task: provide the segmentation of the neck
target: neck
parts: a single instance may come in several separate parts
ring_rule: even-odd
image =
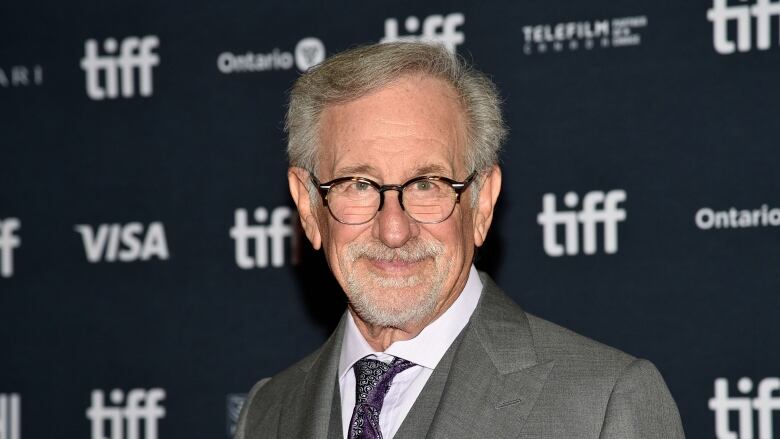
[[[407,325],[402,328],[380,326],[369,323],[364,320],[350,308],[350,312],[352,315],[356,325],[361,334],[374,351],[379,352],[383,352],[392,344],[397,341],[409,340],[417,336],[433,319],[427,319],[423,322]]]

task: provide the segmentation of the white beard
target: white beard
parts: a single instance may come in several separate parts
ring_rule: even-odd
[[[341,270],[346,276],[346,293],[354,310],[363,321],[376,326],[402,328],[422,321],[432,316],[441,297],[443,285],[449,274],[453,261],[448,261],[444,256],[444,245],[435,241],[422,241],[414,238],[398,249],[389,248],[379,241],[352,243],[348,245],[346,257],[341,263]],[[354,268],[360,259],[387,261],[420,262],[432,259],[434,264],[433,272],[421,275],[384,277],[369,270],[363,270],[359,273]]]

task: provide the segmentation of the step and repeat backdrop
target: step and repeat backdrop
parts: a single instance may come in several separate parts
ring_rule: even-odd
[[[72,2],[10,2],[0,5],[0,439],[67,438],[117,439],[230,438],[243,397],[255,380],[273,375],[320,345],[338,321],[345,303],[322,258],[301,235],[286,184],[285,138],[281,128],[287,92],[298,75],[333,53],[361,43],[403,40],[438,41],[490,74],[501,89],[511,135],[501,158],[505,181],[495,227],[476,261],[526,310],[657,364],[678,403],[688,438],[780,439],[780,141],[780,0],[606,1],[439,2],[435,1],[263,2],[112,2],[83,0]]]

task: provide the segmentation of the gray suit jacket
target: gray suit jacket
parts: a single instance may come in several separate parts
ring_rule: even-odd
[[[524,312],[485,275],[481,274],[484,287],[481,299],[470,321],[442,359],[396,434],[395,438],[468,438],[619,439],[646,438],[670,439],[685,438],[677,408],[660,374],[652,364],[596,342]],[[340,398],[337,377],[337,367],[344,328],[343,318],[337,329],[320,349],[271,379],[261,381],[253,387],[242,410],[235,439],[277,438],[342,438]]]

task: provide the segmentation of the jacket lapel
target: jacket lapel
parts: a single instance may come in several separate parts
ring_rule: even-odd
[[[343,316],[337,328],[323,346],[321,352],[314,361],[303,379],[303,383],[295,392],[281,416],[279,437],[302,438],[327,438],[332,415],[337,417],[339,427],[341,412],[340,405],[333,402],[341,400],[333,396],[338,394],[338,363],[346,320]]]
[[[427,437],[432,438],[471,438],[475,437],[514,438],[519,436],[523,426],[536,401],[553,366],[553,362],[538,363],[528,322],[524,313],[486,276],[482,276],[484,288],[482,296],[455,356],[439,407],[437,411]]]
[[[453,359],[466,331],[462,331],[444,355],[429,378],[395,435],[393,439],[418,439],[424,436],[429,430],[440,403],[449,375]]]

